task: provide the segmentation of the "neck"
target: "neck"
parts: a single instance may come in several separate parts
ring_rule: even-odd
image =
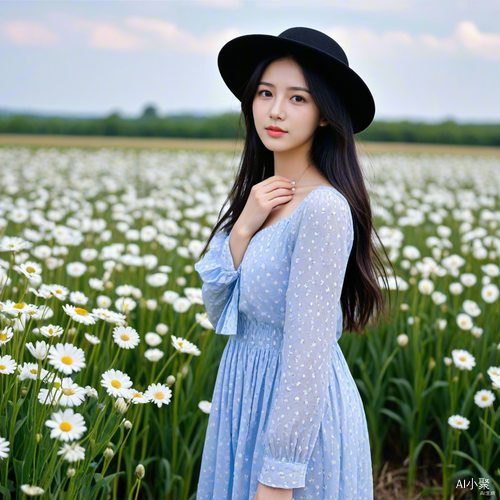
[[[311,145],[309,142],[300,146],[300,147],[285,151],[274,151],[274,174],[284,176],[294,180],[298,179],[300,177],[299,183],[303,183],[308,176],[317,169],[312,164],[308,169],[309,163],[308,153]]]

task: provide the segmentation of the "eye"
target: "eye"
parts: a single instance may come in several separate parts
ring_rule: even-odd
[[[307,102],[306,99],[299,95],[296,95],[291,98],[297,97],[302,100],[300,101],[295,101],[298,102]],[[258,95],[262,95],[263,92],[269,92],[270,94],[270,91],[266,89],[265,89],[258,92]]]

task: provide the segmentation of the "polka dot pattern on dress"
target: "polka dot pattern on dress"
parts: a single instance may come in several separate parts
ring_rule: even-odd
[[[229,246],[230,233],[220,232],[212,239],[209,251],[195,266],[203,281],[202,296],[210,322],[215,326],[215,332],[229,336],[219,367],[213,395],[197,491],[197,500],[253,500],[259,482],[272,487],[293,489],[293,500],[320,500],[373,499],[371,454],[365,413],[360,395],[338,343],[342,330],[342,312],[340,300],[347,262],[353,245],[353,224],[348,202],[334,187],[322,186],[312,190],[291,215],[256,233],[250,242],[239,267],[235,270]]]

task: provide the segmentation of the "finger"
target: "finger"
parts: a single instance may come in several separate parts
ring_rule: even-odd
[[[281,196],[285,196],[289,197],[293,196],[293,195],[295,191],[290,190],[294,187],[290,185],[290,188],[286,187],[287,188],[279,188],[269,192],[268,195],[268,201],[273,201],[280,197]]]

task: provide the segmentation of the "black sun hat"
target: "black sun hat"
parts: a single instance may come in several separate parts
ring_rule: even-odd
[[[231,40],[224,45],[218,54],[218,67],[224,81],[233,94],[241,101],[243,97],[243,93],[252,74],[259,62],[266,57],[275,54],[291,53],[303,56],[331,84],[333,89],[341,98],[351,118],[354,133],[358,133],[367,128],[373,120],[375,113],[375,105],[373,97],[368,87],[358,74],[350,68],[346,54],[340,45],[329,36],[315,29],[304,27],[295,27],[286,30],[277,36],[260,34],[244,35]]]

